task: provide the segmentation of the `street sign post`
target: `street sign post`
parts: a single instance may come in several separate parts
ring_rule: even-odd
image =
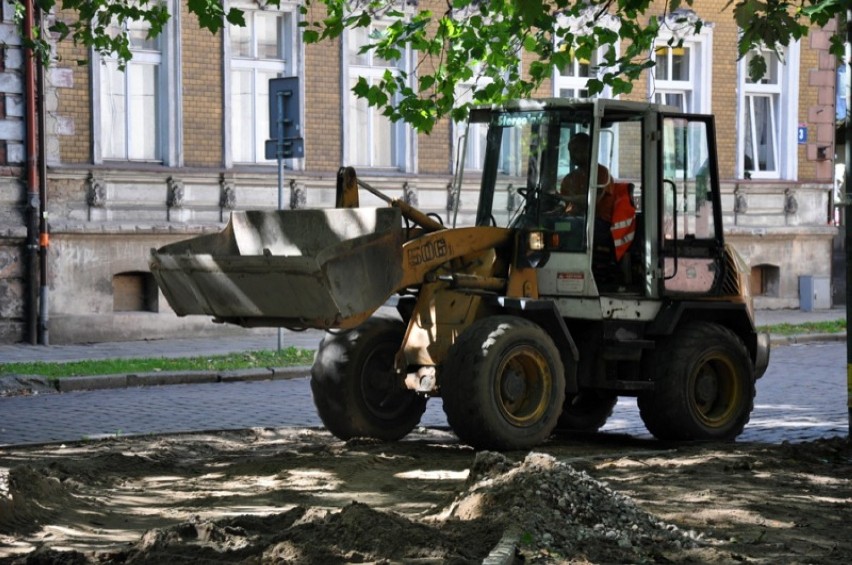
[[[269,130],[271,139],[265,142],[265,155],[267,159],[276,159],[278,171],[278,210],[283,209],[283,165],[284,159],[300,158],[304,157],[304,142],[301,136],[301,113],[298,76],[269,79]],[[278,350],[283,350],[283,330],[279,327],[278,334]]]
[[[278,210],[283,209],[283,159],[300,158],[304,157],[304,143],[301,135],[299,81],[298,77],[282,77],[269,79],[269,130],[271,139],[265,142],[265,158],[270,159],[277,159],[278,169]]]

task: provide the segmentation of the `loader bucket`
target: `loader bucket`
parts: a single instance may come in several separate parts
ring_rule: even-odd
[[[171,306],[178,315],[210,315],[220,321],[248,327],[302,327],[313,328],[352,327],[370,315],[388,299],[402,279],[402,231],[400,210],[388,207],[376,208],[233,212],[227,226],[221,233],[201,236],[152,250],[149,262],[151,271]]]

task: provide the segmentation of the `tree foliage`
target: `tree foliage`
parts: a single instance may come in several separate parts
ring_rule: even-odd
[[[589,62],[600,48],[595,75],[587,85],[592,96],[609,86],[613,95],[629,92],[642,71],[654,65],[650,54],[657,39],[664,31],[671,46],[700,31],[704,23],[689,10],[694,0],[667,0],[661,14],[650,0],[447,0],[441,11],[433,12],[410,0],[303,0],[301,28],[306,44],[340,39],[345,29],[368,28],[370,41],[360,49],[390,62],[410,58],[411,64],[385,73],[381,80],[371,83],[360,77],[353,91],[393,120],[404,120],[422,132],[429,132],[440,118],[464,119],[471,103],[496,103],[506,99],[528,97],[557,69],[565,68],[575,58]],[[36,5],[46,13],[62,8],[62,17],[54,20],[49,29],[61,40],[67,37],[104,55],[114,54],[122,62],[131,58],[127,28],[133,21],[147,22],[149,36],[159,35],[170,18],[166,4],[157,0],[35,0]],[[741,58],[757,45],[780,52],[786,45],[805,36],[812,25],[822,27],[845,9],[847,0],[730,0],[727,5],[742,31],[738,46]],[[223,0],[186,0],[189,11],[197,16],[200,26],[216,33],[226,24],[246,25],[240,8],[224,9]],[[751,58],[751,75],[758,79],[766,70],[762,57]],[[842,57],[843,37],[835,35],[831,51]],[[46,53],[47,40],[36,36],[33,46]],[[267,0],[266,6],[278,6],[281,0]]]
[[[356,94],[384,111],[393,120],[405,120],[421,131],[429,131],[437,120],[446,115],[458,120],[464,118],[470,103],[499,102],[504,99],[529,97],[558,68],[568,66],[573,58],[589,61],[601,46],[597,76],[588,82],[589,94],[600,93],[607,84],[615,95],[629,91],[641,72],[653,64],[647,55],[666,20],[647,16],[651,0],[612,0],[591,3],[563,0],[452,0],[440,14],[423,9],[412,10],[399,3],[385,0],[305,0],[305,41],[310,43],[339,37],[345,28],[372,27],[371,42],[361,48],[387,60],[398,60],[410,53],[414,60],[410,68],[387,74],[379,81],[371,84],[362,78],[355,87]],[[701,27],[700,19],[676,18],[679,26],[689,33]],[[327,17],[312,18],[312,8],[319,2],[326,7]],[[618,45],[619,37],[627,40]]]
[[[62,9],[62,17],[55,18],[46,27],[59,41],[71,37],[75,44],[87,46],[103,56],[115,55],[122,64],[131,59],[130,40],[127,30],[133,22],[143,23],[148,29],[148,37],[155,37],[161,34],[171,16],[167,3],[155,0],[34,0],[34,4],[43,14],[50,14]],[[222,0],[187,0],[189,11],[197,15],[200,26],[216,33],[227,23],[245,25],[242,10],[232,8],[226,12]],[[48,39],[36,36],[34,43],[37,51],[47,53],[46,44]],[[17,17],[22,17],[22,0],[15,0]]]
[[[741,31],[738,43],[738,53],[741,58],[754,48],[764,48],[772,51],[781,58],[784,49],[792,42],[805,37],[811,27],[824,27],[834,18],[847,10],[848,0],[800,0],[793,2],[774,0],[729,0],[724,9],[733,8],[734,18]],[[756,57],[750,60],[749,74],[756,79],[762,77],[767,69],[764,57]],[[831,53],[842,59],[844,52],[844,37],[838,33],[831,37]]]

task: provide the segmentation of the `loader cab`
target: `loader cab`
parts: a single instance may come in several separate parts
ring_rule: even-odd
[[[605,100],[585,101],[556,99],[537,102],[528,101],[512,106],[474,110],[470,120],[489,125],[476,225],[494,225],[519,230],[522,248],[529,233],[540,234],[543,248],[537,261],[539,292],[545,296],[653,298],[703,296],[721,293],[726,269],[712,116],[681,115],[673,109],[642,103]],[[587,146],[585,151],[576,150],[582,140]]]

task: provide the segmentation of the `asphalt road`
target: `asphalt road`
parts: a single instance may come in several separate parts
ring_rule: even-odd
[[[151,434],[260,427],[318,427],[322,425],[315,413],[307,377],[286,380],[220,383],[142,387],[0,398],[0,446],[75,441],[120,435]],[[846,382],[846,346],[843,341],[774,347],[768,373],[758,382],[754,413],[740,440],[772,443],[805,441],[825,437],[846,436],[849,430]],[[650,437],[639,417],[634,398],[623,398],[602,432],[606,433],[624,433],[638,437]],[[421,423],[425,427],[447,426],[439,399],[432,399]]]

